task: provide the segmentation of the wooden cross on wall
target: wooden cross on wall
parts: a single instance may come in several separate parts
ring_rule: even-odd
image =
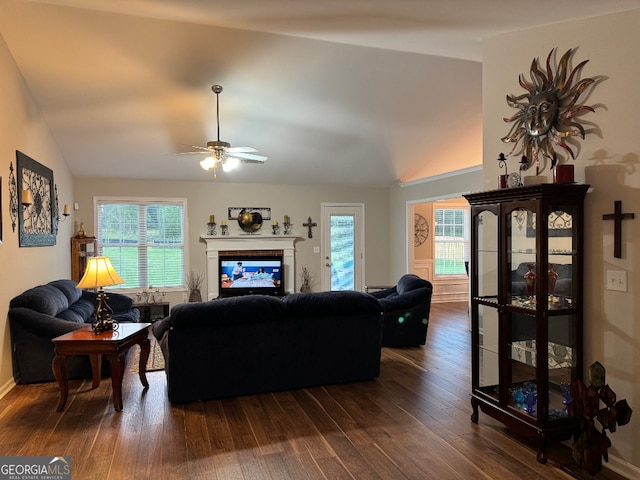
[[[621,253],[622,243],[621,233],[622,221],[624,219],[634,219],[635,217],[634,213],[622,213],[621,201],[614,201],[614,214],[606,214],[602,216],[602,220],[614,220],[614,258],[622,258],[622,251]]]
[[[308,227],[308,238],[312,238],[313,237],[312,228],[313,227],[317,226],[317,223],[313,222],[312,221],[311,217],[308,217],[308,219],[307,223],[303,223],[304,228],[305,227]]]

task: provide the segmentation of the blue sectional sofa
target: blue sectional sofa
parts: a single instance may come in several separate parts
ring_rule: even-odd
[[[12,349],[13,373],[16,383],[29,383],[55,381],[51,365],[54,355],[54,346],[51,339],[68,332],[88,326],[93,322],[96,305],[96,292],[76,289],[77,281],[62,279],[32,288],[17,296],[11,300],[8,314],[10,327]],[[133,302],[131,298],[115,293],[109,293],[108,305],[114,310],[113,318],[119,322],[137,322],[139,318],[139,311],[132,307]],[[69,358],[67,366],[69,378],[91,377],[91,367],[87,356]],[[103,358],[102,371],[104,375],[110,374],[110,363]]]
[[[176,403],[371,379],[380,375],[382,328],[382,305],[373,297],[362,292],[342,291],[341,292],[297,293],[280,298],[268,296],[251,295],[176,305],[171,311],[170,316],[155,323],[152,328],[164,355],[169,401]]]

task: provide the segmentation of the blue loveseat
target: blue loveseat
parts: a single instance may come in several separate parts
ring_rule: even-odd
[[[8,314],[10,327],[12,349],[13,373],[16,383],[29,383],[55,381],[51,365],[54,355],[53,338],[77,329],[86,327],[93,322],[96,305],[96,293],[75,288],[77,284],[74,280],[61,279],[32,288],[17,296],[11,300]],[[109,293],[108,305],[114,310],[113,318],[119,322],[139,322],[139,310],[132,308],[133,300],[123,294]],[[91,377],[91,366],[87,356],[71,357],[67,365],[69,378]],[[104,375],[110,374],[110,363],[103,358],[102,371]]]

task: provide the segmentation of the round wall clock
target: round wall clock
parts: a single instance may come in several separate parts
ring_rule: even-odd
[[[427,220],[423,216],[419,214],[414,214],[414,246],[417,247],[423,244],[427,240],[429,233],[429,224]]]

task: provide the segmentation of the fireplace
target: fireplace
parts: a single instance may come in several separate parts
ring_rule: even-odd
[[[268,254],[275,251],[282,253],[284,273],[285,293],[291,293],[295,291],[295,241],[299,238],[294,236],[241,235],[229,236],[200,236],[206,244],[207,272],[207,284],[208,300],[220,297],[219,284],[219,259],[221,255],[238,254],[254,255],[260,253]]]

